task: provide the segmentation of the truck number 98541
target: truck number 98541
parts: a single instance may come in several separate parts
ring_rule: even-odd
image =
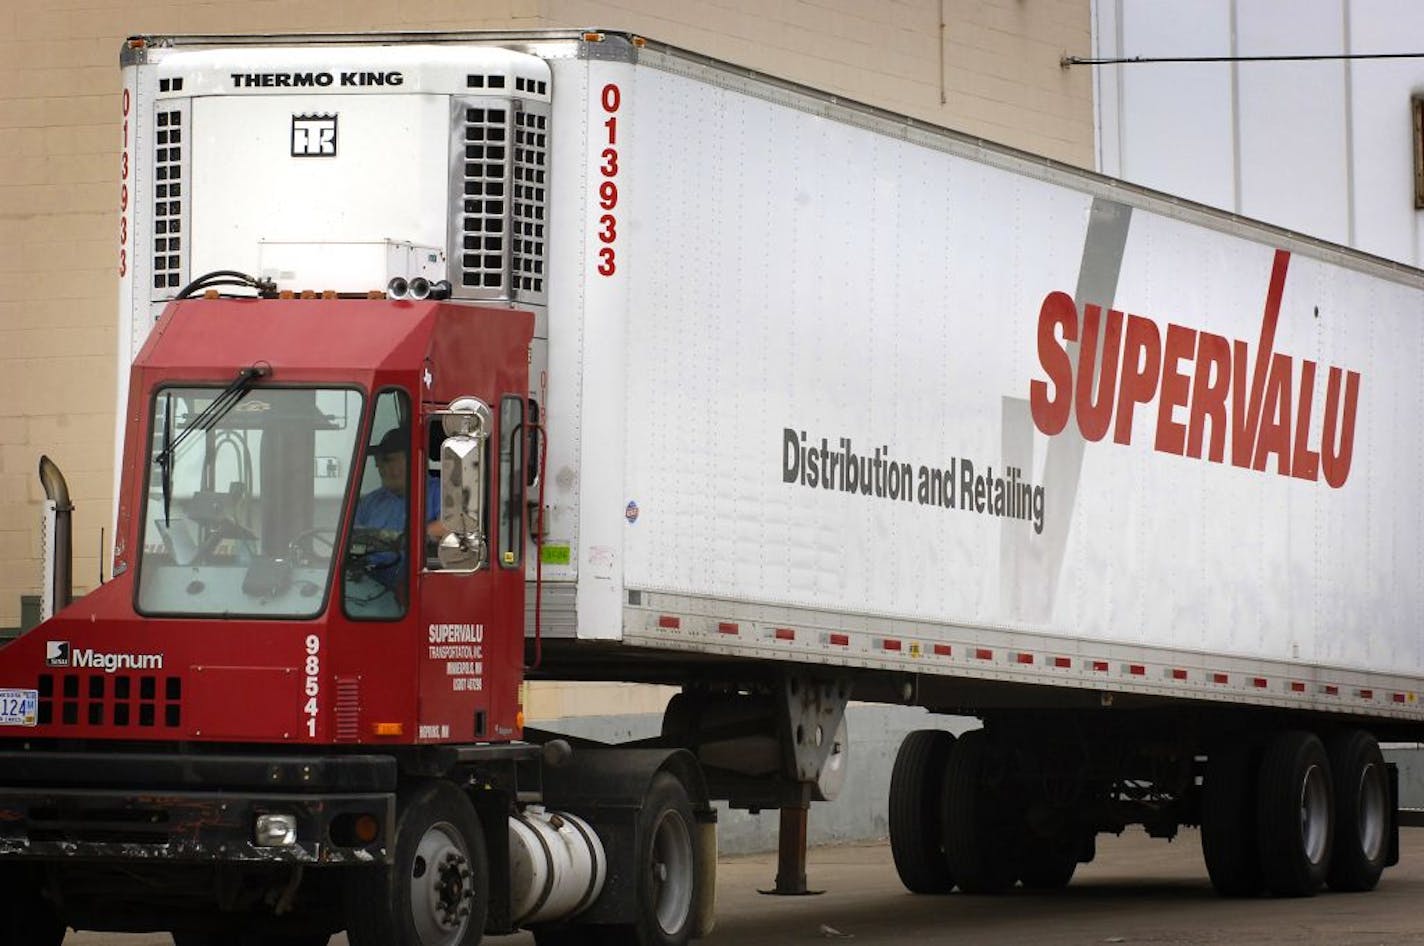
[[[307,735],[314,738],[316,734],[317,724],[320,671],[320,638],[313,633],[305,638],[305,649],[306,655],[304,667],[305,672],[303,694],[307,698],[303,708],[306,718]]]
[[[595,234],[599,243],[597,272],[604,277],[611,277],[617,270],[616,248],[618,219],[615,212],[619,201],[618,177],[619,171],[619,153],[617,149],[617,113],[621,105],[621,91],[618,85],[610,83],[603,87],[601,94],[602,111],[608,116],[603,124],[606,132],[605,146],[600,153],[599,173],[601,177],[597,192],[598,206],[603,212],[598,218]]]

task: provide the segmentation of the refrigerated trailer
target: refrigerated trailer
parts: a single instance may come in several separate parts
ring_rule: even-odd
[[[979,717],[980,730],[910,734],[892,771],[888,824],[899,877],[918,893],[1067,885],[1098,833],[1140,824],[1160,838],[1200,824],[1207,871],[1223,895],[1371,889],[1398,853],[1396,778],[1378,744],[1424,734],[1420,493],[1424,273],[627,34],[586,32],[132,38],[124,46],[118,244],[122,446],[112,579],[0,651],[0,922],[7,944],[57,944],[65,929],[172,930],[179,943],[318,942],[344,927],[354,944],[462,944],[528,927],[539,942],[682,943],[711,929],[716,801],[782,812],[781,892],[804,890],[805,812],[851,776],[844,708],[851,697]],[[656,738],[611,747],[523,725],[522,685],[538,678],[680,685]]]

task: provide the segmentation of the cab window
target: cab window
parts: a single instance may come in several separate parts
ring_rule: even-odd
[[[409,594],[409,528],[411,500],[412,432],[410,404],[403,391],[383,391],[376,400],[360,473],[361,479],[346,551],[344,574],[344,606],[348,616],[360,619],[394,619],[405,615]]]
[[[500,441],[498,535],[498,555],[501,566],[509,569],[522,565],[524,497],[524,398],[507,395],[501,401],[499,428]]]

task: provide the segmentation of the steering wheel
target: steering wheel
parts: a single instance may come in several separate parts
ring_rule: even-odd
[[[295,562],[300,565],[304,565],[328,561],[336,549],[337,531],[333,528],[314,528],[301,532],[288,544]]]
[[[405,536],[403,531],[358,526],[354,526],[351,532],[349,547],[351,557],[365,557],[377,552],[387,552],[400,553],[405,551]]]

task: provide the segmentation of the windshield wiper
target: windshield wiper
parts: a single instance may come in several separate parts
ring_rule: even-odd
[[[169,508],[171,492],[171,470],[173,457],[178,449],[189,436],[196,431],[206,431],[215,425],[243,399],[255,382],[271,373],[271,365],[266,362],[258,362],[250,366],[240,369],[235,379],[177,435],[176,440],[172,436],[172,411],[171,394],[166,413],[163,449],[155,460],[161,471],[165,526],[169,525]]]

